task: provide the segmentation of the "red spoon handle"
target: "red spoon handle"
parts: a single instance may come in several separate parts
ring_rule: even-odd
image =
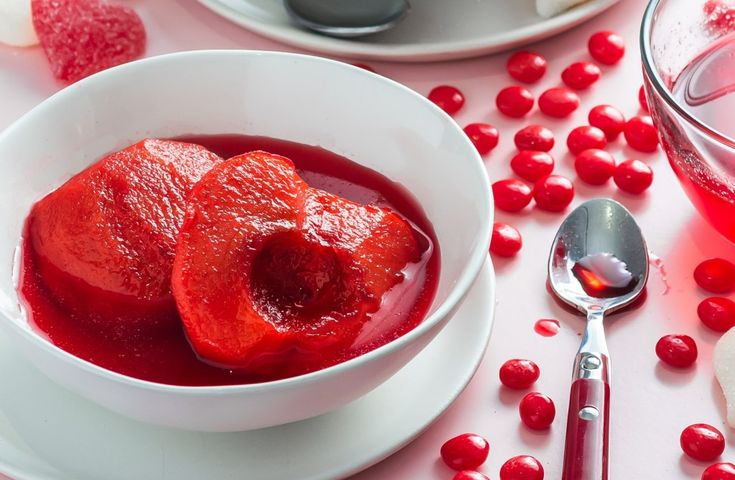
[[[608,476],[607,459],[608,455],[609,395],[609,386],[603,379],[581,378],[574,381],[571,388],[566,435],[566,442],[562,480],[607,480]]]

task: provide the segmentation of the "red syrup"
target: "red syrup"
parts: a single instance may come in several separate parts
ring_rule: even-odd
[[[627,270],[627,266],[613,255],[604,253],[589,255],[577,261],[571,270],[586,293],[595,298],[608,298],[617,297],[630,292],[635,286],[637,282],[633,275]]]
[[[432,240],[423,242],[425,251],[420,262],[408,266],[404,272],[406,279],[383,296],[381,307],[366,323],[354,344],[337,359],[330,358],[315,369],[321,369],[363,354],[395,339],[417,326],[425,317],[435,296],[439,273],[439,252],[433,229],[420,206],[404,188],[376,172],[321,148],[265,137],[234,135],[183,136],[176,139],[199,144],[225,158],[253,150],[264,150],[285,156],[293,160],[301,177],[310,185],[356,202],[373,204],[394,209],[412,222],[420,238]],[[113,334],[86,319],[73,318],[62,310],[47,291],[35,265],[34,253],[26,237],[23,241],[21,275],[18,289],[32,325],[58,347],[78,357],[115,372],[144,380],[166,384],[192,386],[210,386],[257,383],[292,376],[293,372],[281,372],[273,377],[263,378],[213,366],[199,360],[189,343],[180,324],[155,330],[121,326]]]

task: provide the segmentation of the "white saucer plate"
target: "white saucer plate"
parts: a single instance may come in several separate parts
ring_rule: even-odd
[[[12,348],[6,337],[0,335],[0,476],[5,474],[16,480],[200,480],[206,478],[263,480],[340,478],[357,472],[385,458],[411,441],[439,417],[465,388],[479,365],[487,346],[493,324],[495,281],[491,263],[487,261],[463,305],[441,333],[413,360],[388,381],[364,397],[336,411],[313,419],[268,429],[235,433],[204,433],[173,430],[140,423],[115,414],[56,385],[31,366]]]
[[[199,0],[201,4],[225,18],[252,31],[277,41],[316,52],[357,59],[420,62],[466,58],[503,51],[552,36],[577,25],[615,4],[619,0],[592,0],[551,18],[543,18],[536,13],[534,0],[412,0],[412,11],[403,22],[391,30],[357,40],[351,40],[332,38],[301,29],[291,22],[280,0]]]

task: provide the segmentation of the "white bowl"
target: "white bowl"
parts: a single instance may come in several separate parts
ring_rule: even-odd
[[[471,286],[487,256],[493,213],[489,183],[484,166],[474,147],[452,119],[426,99],[398,83],[347,64],[316,57],[279,53],[239,51],[195,51],[150,58],[114,68],[80,81],[49,98],[0,134],[0,224],[0,326],[13,342],[39,369],[59,384],[114,411],[145,422],[184,429],[207,431],[236,431],[272,426],[316,416],[355,400],[388,379],[424,348],[451,318]],[[419,201],[434,226],[441,251],[441,268],[437,296],[427,318],[413,331],[378,349],[334,367],[299,377],[259,384],[212,387],[186,387],[157,384],[117,374],[80,359],[54,346],[30,327],[16,293],[18,244],[30,205],[106,153],[126,146],[142,138],[216,133],[239,133],[268,136],[321,146],[371,168],[406,186]]]

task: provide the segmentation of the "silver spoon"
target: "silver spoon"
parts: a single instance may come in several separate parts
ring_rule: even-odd
[[[306,28],[329,36],[347,38],[363,36],[384,31],[393,27],[403,20],[410,10],[409,0],[284,0],[284,5],[288,13],[295,22]]]
[[[607,480],[608,435],[609,429],[610,365],[603,324],[605,315],[632,303],[641,293],[648,278],[649,265],[646,244],[639,227],[630,213],[620,203],[607,199],[597,199],[586,202],[573,211],[561,225],[552,246],[548,267],[549,281],[553,291],[562,301],[587,315],[587,324],[581,345],[575,359],[568,415],[563,473],[562,480]],[[602,272],[605,262],[619,275],[626,271],[628,283],[624,286],[606,287],[604,282],[595,282],[606,276],[612,276],[610,272]],[[598,264],[595,268],[585,268],[591,264]]]

